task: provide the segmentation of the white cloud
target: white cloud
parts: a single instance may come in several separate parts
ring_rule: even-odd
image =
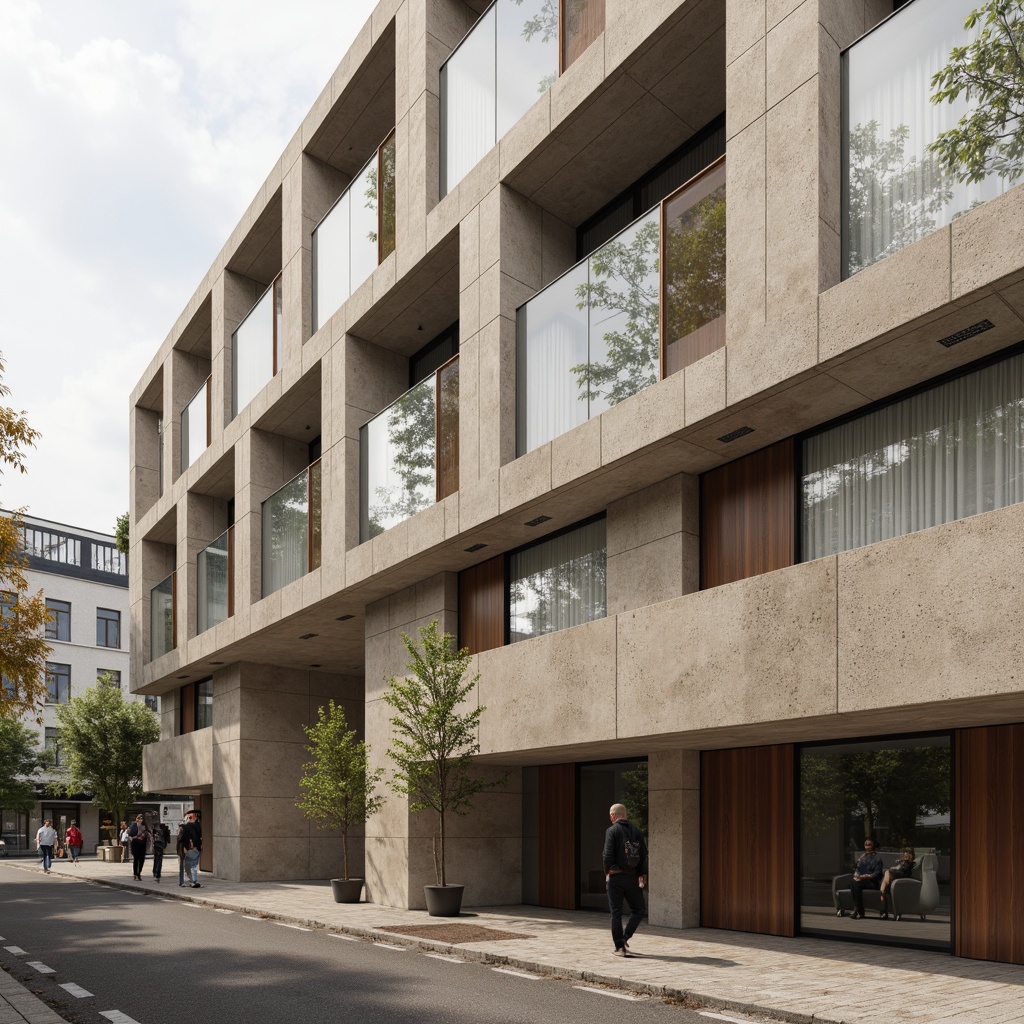
[[[0,348],[5,356],[12,401],[44,435],[25,476],[0,478],[0,505],[29,505],[34,515],[106,530],[128,503],[127,396],[229,233],[373,7],[369,0],[293,0],[287,6],[265,0],[92,1],[66,0],[0,0],[0,135],[5,141],[5,160],[0,165]]]

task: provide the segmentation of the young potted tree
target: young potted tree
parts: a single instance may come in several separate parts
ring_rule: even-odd
[[[419,644],[404,633],[402,638],[412,660],[407,664],[410,674],[404,678],[390,677],[383,699],[396,712],[390,720],[394,733],[388,753],[395,767],[388,784],[395,792],[408,796],[411,811],[433,810],[438,818],[433,844],[436,884],[423,887],[430,916],[456,916],[460,913],[464,886],[448,884],[446,870],[446,816],[450,813],[465,815],[476,794],[500,784],[502,780],[484,780],[471,773],[472,756],[478,752],[477,729],[484,706],[464,710],[463,703],[480,677],[464,680],[471,657],[467,649],[457,650],[452,635],[440,632],[437,620],[419,630]]]
[[[330,700],[326,708],[322,706],[318,709],[318,721],[304,729],[310,742],[307,749],[312,759],[304,765],[300,785],[304,795],[296,805],[320,829],[330,828],[340,830],[343,842],[343,877],[330,880],[335,901],[341,903],[359,903],[364,882],[363,878],[350,878],[348,840],[350,829],[362,824],[380,808],[383,798],[373,793],[384,769],[370,771],[368,763],[369,748],[348,725],[343,708]]]

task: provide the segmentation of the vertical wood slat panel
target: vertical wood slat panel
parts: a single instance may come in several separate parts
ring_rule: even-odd
[[[571,910],[576,908],[575,854],[575,766],[570,763],[540,766],[538,773],[538,841],[540,845],[538,864],[538,899],[541,906]]]
[[[195,710],[196,692],[195,683],[189,683],[179,689],[179,713],[180,733],[185,734],[195,731]]]
[[[567,69],[598,37],[605,29],[605,0],[562,0],[559,35],[562,54],[561,71]]]
[[[704,474],[701,478],[701,590],[793,565],[795,561],[795,440],[790,438]]]
[[[957,956],[1024,964],[1024,882],[1019,869],[1024,860],[1024,724],[959,730],[955,747],[956,769],[955,888],[955,952]]]
[[[784,936],[795,934],[794,905],[794,749],[792,745],[771,746],[702,752],[701,765],[701,926]]]
[[[212,794],[201,794],[195,802],[200,812],[200,821],[202,832],[202,849],[199,864],[200,869],[206,871],[213,871],[213,799]]]
[[[459,646],[468,648],[471,654],[475,654],[503,646],[505,605],[504,596],[504,556],[498,556],[459,573]]]

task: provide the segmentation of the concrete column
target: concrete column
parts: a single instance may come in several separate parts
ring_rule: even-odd
[[[649,847],[652,888],[649,900],[649,919],[652,924],[675,928],[698,927],[700,922],[700,768],[699,752],[687,750],[653,752],[649,758]]]

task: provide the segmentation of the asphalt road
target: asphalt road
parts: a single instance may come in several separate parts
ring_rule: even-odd
[[[65,1018],[78,1024],[183,1024],[260,1024],[264,1022],[430,1024],[473,1021],[482,1024],[563,1024],[574,1021],[597,1024],[706,1024],[715,1018],[652,998],[624,999],[605,990],[583,990],[575,980],[523,977],[481,964],[442,959],[409,949],[401,952],[366,940],[347,940],[319,930],[309,931],[198,906],[0,866],[0,966],[22,981]],[[80,998],[60,986],[76,985],[91,994]],[[31,963],[50,968],[54,973],[43,973]]]

